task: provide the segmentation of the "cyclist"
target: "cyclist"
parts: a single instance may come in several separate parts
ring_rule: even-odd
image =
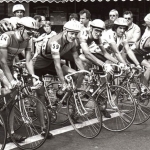
[[[84,68],[82,63],[78,55],[77,49],[75,41],[79,32],[80,32],[80,23],[77,21],[68,21],[64,26],[63,31],[57,35],[54,36],[48,39],[48,38],[43,41],[40,53],[35,57],[33,59],[35,71],[35,74],[41,77],[46,74],[57,75],[58,75],[59,78],[62,84],[62,88],[65,89],[66,89],[67,85],[65,82],[64,75],[75,71],[74,69],[70,68],[64,64],[61,64],[61,58],[69,51],[71,52],[75,62],[78,68],[83,70]],[[45,101],[44,89],[43,85],[42,87],[38,92],[39,96],[41,100]],[[77,87],[80,86],[81,86],[81,84],[78,79]]]
[[[23,51],[24,49],[25,51],[26,65],[28,70],[30,74],[34,74],[34,71],[31,59],[31,48],[30,43],[29,41],[34,32],[33,32],[35,28],[35,21],[33,18],[29,17],[24,17],[20,19],[17,24],[17,29],[14,31],[10,31],[5,33],[0,36],[0,54],[1,52],[0,59],[0,63],[1,67],[4,72],[4,73],[11,85],[11,89],[12,89],[16,86],[17,82],[14,80],[13,75],[13,61],[16,55],[17,55]],[[25,140],[26,137],[23,137],[18,134],[14,134],[13,126],[14,114],[13,112],[11,115],[11,132],[16,140],[16,141],[20,142],[24,140]],[[34,83],[36,82],[34,81],[33,81]]]
[[[87,69],[92,65],[90,64],[94,64],[101,67],[104,67],[106,71],[112,74],[113,72],[113,68],[109,65],[111,64],[107,64],[106,61],[109,60],[115,63],[119,63],[119,61],[113,57],[107,52],[103,46],[101,38],[101,35],[105,28],[105,24],[102,20],[98,19],[96,19],[92,21],[90,26],[90,30],[82,30],[79,36],[79,43],[83,52],[84,53],[80,55],[81,60],[83,61],[85,66],[83,66]],[[104,116],[109,118],[111,117],[107,111],[105,110],[101,111],[103,112]],[[124,64],[121,64],[120,62],[120,64],[124,66]]]
[[[133,51],[137,59],[141,65],[145,67],[145,69],[146,69],[142,78],[142,80],[143,84],[144,84],[149,87],[150,73],[150,62],[148,61],[150,57],[149,54],[150,56],[150,44],[149,46],[150,40],[150,36],[148,35],[144,35],[136,44],[131,47],[131,48]],[[132,63],[133,62],[127,55],[127,60]]]
[[[105,25],[103,21],[99,19],[96,19],[92,21],[90,26],[90,30],[82,30],[79,37],[79,43],[83,52],[84,53],[80,55],[80,58],[84,61],[82,62],[87,62],[91,63],[87,60],[89,60],[93,63],[99,66],[105,67],[106,68],[111,65],[109,65],[104,63],[106,60],[110,60],[115,63],[118,63],[118,60],[113,57],[107,52],[103,46],[101,38],[101,35],[105,28]],[[110,73],[112,73],[112,68],[110,68]]]
[[[121,18],[117,18],[114,22],[114,25],[112,29],[113,31],[108,34],[109,35],[105,35],[101,38],[103,38],[103,43],[107,51],[107,48],[117,52],[119,51],[124,59],[121,59],[122,64],[123,63],[126,63],[125,60],[127,54],[128,56],[140,70],[141,68],[140,64],[133,52],[129,46],[126,34],[125,33],[125,32],[128,28],[128,24],[126,20],[126,19],[119,17]],[[117,55],[116,56],[117,58]]]

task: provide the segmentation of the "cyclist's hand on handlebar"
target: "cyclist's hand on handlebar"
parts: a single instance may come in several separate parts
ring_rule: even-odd
[[[32,89],[40,89],[43,83],[39,80],[35,81],[34,81]]]
[[[10,86],[11,89],[16,87],[17,86],[21,85],[20,84],[20,82],[16,80],[13,79],[10,83],[11,83],[11,88]]]
[[[120,69],[125,70],[129,70],[131,68],[126,65],[127,64],[120,63],[118,65]]]
[[[143,70],[141,66],[139,65],[136,66],[139,71],[142,71]]]
[[[64,90],[68,89],[68,85],[65,81],[62,85],[62,91],[66,91]]]
[[[103,68],[106,73],[110,73],[111,75],[114,74],[114,71],[111,65],[109,64],[105,64],[104,62]]]

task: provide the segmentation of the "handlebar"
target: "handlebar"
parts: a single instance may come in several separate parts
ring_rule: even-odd
[[[115,66],[119,68],[120,72],[119,74],[113,76],[117,77],[121,76],[123,72],[123,70],[118,66],[120,65],[114,64],[110,64],[111,66]],[[97,72],[94,71],[94,73],[95,73],[99,74],[100,77],[102,78],[107,76],[109,74],[107,72],[103,70],[103,72],[105,74],[101,75],[100,73],[103,73],[101,72],[97,71]],[[96,68],[94,68],[89,69],[92,70]]]
[[[81,70],[79,71],[78,71],[71,73],[67,75],[65,75],[65,79],[68,81],[70,81],[70,76],[80,73],[86,73],[90,75],[91,73],[89,71],[85,70]]]

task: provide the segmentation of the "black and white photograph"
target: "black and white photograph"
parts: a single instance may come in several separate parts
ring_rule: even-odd
[[[150,46],[150,0],[0,0],[0,150],[104,150],[150,150]]]

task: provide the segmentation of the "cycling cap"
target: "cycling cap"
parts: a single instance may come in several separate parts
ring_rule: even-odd
[[[1,20],[0,23],[0,32],[3,33],[8,31],[12,31],[14,28],[12,24],[10,23],[10,19],[9,18],[5,18]]]
[[[25,11],[25,7],[21,4],[17,4],[13,6],[12,12],[14,13],[16,11],[20,10]]]
[[[80,22],[79,21],[71,20],[73,21],[69,21],[65,23],[64,28],[65,30],[75,32],[80,32],[81,26]]]
[[[150,13],[146,15],[144,19],[145,22],[150,22]]]
[[[114,21],[114,25],[125,26],[129,27],[128,26],[127,20],[121,17],[119,18],[118,18]]]
[[[17,22],[21,19],[17,17],[11,17],[9,20],[9,21],[13,26],[15,29],[17,25]]]
[[[105,23],[100,19],[96,19],[92,21],[90,25],[91,26],[94,28],[97,28],[103,30],[105,29]]]
[[[17,23],[18,26],[23,26],[28,28],[35,29],[37,28],[36,21],[36,20],[31,17],[24,17],[20,19]]]

